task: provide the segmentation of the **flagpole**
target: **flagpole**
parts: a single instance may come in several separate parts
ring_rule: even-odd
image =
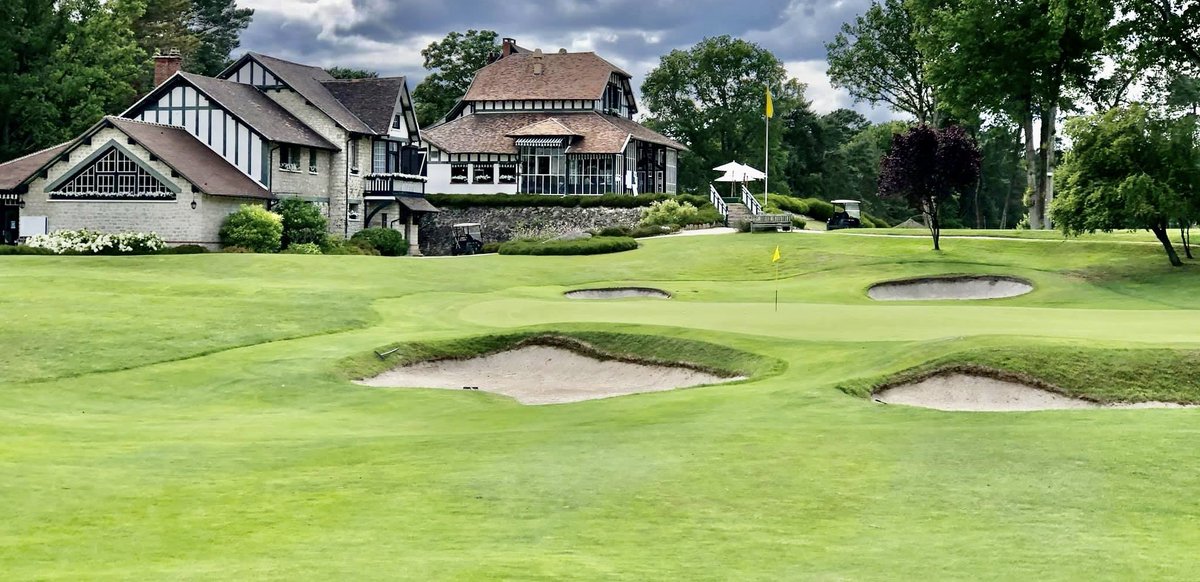
[[[769,129],[770,117],[768,114],[765,118],[766,132],[765,131],[764,153],[764,205],[769,201]]]

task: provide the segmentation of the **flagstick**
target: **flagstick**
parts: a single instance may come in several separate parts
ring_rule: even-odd
[[[775,261],[776,279],[775,302],[775,312],[778,312],[779,308],[779,270],[778,263],[779,262]]]
[[[769,130],[770,116],[765,116],[766,122],[766,128],[764,148],[764,206],[769,200]]]

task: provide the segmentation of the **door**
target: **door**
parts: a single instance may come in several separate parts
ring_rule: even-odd
[[[19,206],[4,203],[0,203],[0,223],[0,244],[16,244],[19,236]]]

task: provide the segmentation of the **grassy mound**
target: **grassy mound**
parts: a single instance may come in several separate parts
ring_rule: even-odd
[[[1069,346],[1023,346],[969,350],[947,355],[889,377],[872,381],[843,384],[840,388],[847,393],[864,397],[890,387],[922,380],[945,373],[965,373],[1022,383],[1069,396],[1102,403],[1158,401],[1200,405],[1200,351],[1165,349],[1097,349]]]
[[[494,354],[529,345],[561,347],[598,359],[653,365],[667,365],[685,367],[723,377],[744,376],[750,378],[778,374],[787,366],[784,362],[710,343],[653,335],[602,332],[547,332],[541,331],[481,336],[435,342],[396,343],[345,359],[339,365],[340,372],[347,378],[370,377],[400,366],[427,361],[466,359]],[[389,354],[381,358],[378,354]]]
[[[512,241],[501,244],[498,252],[502,255],[527,255],[550,256],[577,255],[593,255],[614,253],[638,249],[638,242],[630,237],[601,237],[569,241]]]

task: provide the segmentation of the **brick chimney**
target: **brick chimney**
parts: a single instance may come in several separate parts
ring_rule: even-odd
[[[181,70],[182,62],[182,57],[180,53],[177,49],[173,49],[165,53],[159,53],[154,56],[154,86],[156,87],[160,85],[172,76]]]
[[[512,38],[503,38],[502,45],[501,58],[508,57],[513,53],[513,49],[516,44],[516,40]]]

